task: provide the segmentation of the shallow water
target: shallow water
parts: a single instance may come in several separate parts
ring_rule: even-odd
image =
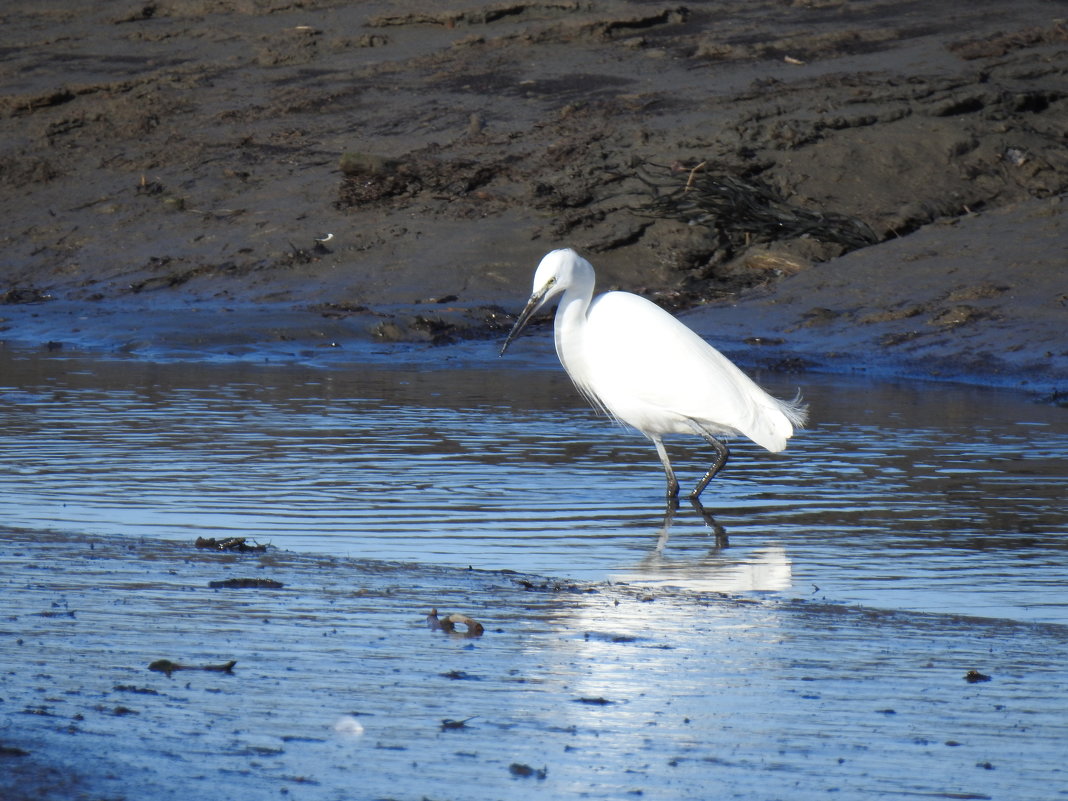
[[[593,414],[557,368],[533,371],[495,362],[492,370],[398,368],[316,369],[306,367],[106,361],[8,353],[0,355],[0,519],[13,528],[183,539],[240,535],[294,550],[635,583],[668,584],[711,591],[816,599],[888,609],[957,613],[1014,620],[1068,623],[1068,539],[1063,497],[1068,486],[1068,418],[1062,409],[1034,404],[1016,394],[922,383],[899,384],[810,376],[761,376],[768,389],[790,396],[799,384],[812,408],[812,423],[783,454],[771,455],[745,441],[735,441],[730,465],[704,494],[707,518],[683,502],[665,534],[662,470],[648,441]],[[710,455],[696,440],[678,439],[668,444],[685,488],[698,480]]]

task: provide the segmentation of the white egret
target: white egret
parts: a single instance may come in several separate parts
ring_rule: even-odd
[[[723,355],[677,319],[647,299],[622,291],[607,292],[591,301],[596,279],[592,265],[570,248],[549,252],[541,261],[534,276],[533,293],[501,348],[501,356],[538,309],[559,296],[555,322],[555,342],[558,358],[578,389],[597,409],[645,434],[653,442],[666,474],[668,500],[677,498],[679,486],[662,439],[665,434],[698,434],[716,450],[714,462],[689,496],[694,501],[728,460],[729,449],[718,437],[743,434],[772,453],[782,451],[796,428],[803,425],[808,411],[799,398],[788,402],[769,395]]]

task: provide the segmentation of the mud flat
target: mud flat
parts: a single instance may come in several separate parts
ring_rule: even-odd
[[[0,276],[7,341],[150,352],[178,330],[195,329],[202,349],[241,338],[252,343],[347,341],[447,344],[499,335],[526,294],[533,265],[546,250],[566,244],[581,248],[600,269],[601,284],[641,291],[673,309],[704,308],[706,329],[726,351],[748,350],[747,338],[782,339],[788,351],[766,361],[847,369],[868,367],[1058,392],[1067,370],[1063,335],[1064,193],[1068,183],[1068,41],[1063,4],[1045,2],[811,3],[470,2],[432,11],[413,3],[157,1],[145,4],[26,6],[7,15],[0,87],[0,206],[6,222]],[[228,313],[262,307],[281,322],[240,329],[227,322]],[[849,219],[859,237],[822,223]]]
[[[5,799],[246,797],[491,799],[522,796],[679,799],[722,795],[806,799],[841,797],[1060,798],[1068,706],[1061,688],[1068,643],[1064,627],[936,615],[884,612],[794,600],[763,601],[719,594],[567,582],[516,573],[438,569],[279,552],[226,554],[190,544],[6,531],[0,555],[3,652],[0,791]],[[486,628],[479,638],[431,629],[425,617],[434,609],[468,615]],[[161,660],[191,668],[225,668],[162,671]]]

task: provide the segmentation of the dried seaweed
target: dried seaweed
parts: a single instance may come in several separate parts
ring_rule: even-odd
[[[232,674],[233,668],[236,664],[236,660],[232,660],[222,664],[206,665],[187,665],[175,662],[165,659],[159,659],[149,664],[148,669],[151,671],[164,673],[169,678],[173,672],[180,671],[201,671],[216,672]]]
[[[712,228],[734,246],[760,241],[768,242],[807,236],[821,241],[838,243],[848,249],[857,249],[877,242],[878,238],[869,226],[858,218],[836,213],[811,210],[790,204],[763,182],[725,172],[711,173],[706,162],[690,167],[678,163],[668,166],[645,162],[635,176],[652,191],[652,198],[641,211],[652,216],[680,219],[688,223]]]
[[[232,537],[220,539],[212,538],[198,537],[194,546],[199,549],[207,549],[225,552],[238,552],[243,553],[250,552],[263,553],[269,547],[265,544],[254,543],[249,544],[244,537]]]

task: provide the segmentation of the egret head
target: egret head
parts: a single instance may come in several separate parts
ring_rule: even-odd
[[[503,355],[508,347],[538,310],[552,299],[572,286],[588,284],[592,293],[594,278],[592,265],[569,248],[552,251],[543,257],[536,270],[533,283],[533,291],[531,296],[506,339],[499,353]]]

